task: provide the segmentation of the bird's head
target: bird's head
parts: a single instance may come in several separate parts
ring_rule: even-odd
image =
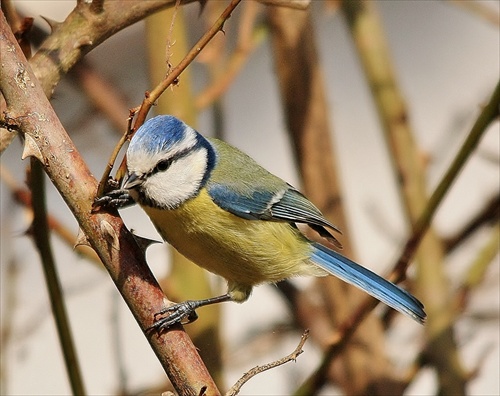
[[[187,200],[195,196],[203,186],[215,164],[215,152],[210,142],[185,123],[170,115],[161,115],[146,121],[137,131],[131,140],[127,153],[127,164],[128,176],[123,185],[135,200],[143,205],[164,209],[174,209]]]

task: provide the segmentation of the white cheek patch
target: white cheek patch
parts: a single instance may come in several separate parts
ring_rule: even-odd
[[[173,162],[169,168],[165,171],[156,173],[147,178],[143,184],[142,191],[151,202],[160,207],[165,208],[172,209],[177,207],[185,201],[197,194],[206,171],[207,163],[207,149],[199,149]]]

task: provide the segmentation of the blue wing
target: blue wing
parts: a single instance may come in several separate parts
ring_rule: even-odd
[[[425,323],[426,314],[423,309],[423,304],[411,294],[385,279],[337,253],[317,243],[312,243],[313,250],[311,259],[319,266],[329,273],[359,288],[391,307],[411,317],[419,323]]]
[[[208,192],[214,202],[223,209],[240,217],[252,220],[281,221],[292,223],[302,223],[308,225],[322,236],[340,248],[341,245],[332,234],[325,229],[325,227],[340,232],[338,228],[323,217],[322,213],[306,198],[299,192],[292,187],[288,185],[280,191],[274,192],[256,187],[246,193],[238,192],[225,185],[210,183],[207,187]]]
[[[206,184],[206,188],[214,203],[223,209],[237,216],[251,220],[280,221],[294,224],[299,223],[306,224],[336,246],[341,248],[340,244],[327,229],[340,232],[334,225],[324,218],[323,214],[310,201],[294,188],[278,177],[272,174],[260,166],[251,158],[239,150],[217,139],[209,139],[217,153],[216,165],[211,171],[211,175]]]

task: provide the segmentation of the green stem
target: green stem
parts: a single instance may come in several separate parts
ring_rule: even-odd
[[[490,99],[477,119],[463,144],[452,163],[429,199],[424,211],[415,224],[412,237],[408,240],[398,261],[396,264],[392,273],[395,277],[395,281],[400,281],[415,250],[415,246],[418,245],[430,225],[432,219],[443,199],[474,150],[490,124],[499,116],[500,96],[500,80],[496,86]]]
[[[499,116],[500,96],[500,81],[496,87],[489,101],[477,119],[457,155],[430,198],[423,213],[416,221],[413,234],[407,242],[399,259],[392,272],[391,279],[397,281],[401,279],[409,262],[413,256],[419,244],[429,227],[432,219],[440,203],[470,156],[488,127]],[[335,340],[324,354],[322,362],[312,375],[298,388],[294,395],[307,395],[318,389],[324,384],[327,372],[333,360],[338,356],[368,313],[375,308],[379,302],[372,298],[366,298],[352,316],[340,326],[334,338]]]
[[[31,174],[30,181],[32,192],[32,204],[34,216],[32,226],[32,233],[34,241],[40,255],[52,309],[59,338],[72,391],[74,395],[85,395],[85,391],[69,324],[66,311],[63,300],[63,294],[57,272],[49,238],[50,236],[47,217],[45,197],[44,174],[43,169],[39,161],[31,159]]]

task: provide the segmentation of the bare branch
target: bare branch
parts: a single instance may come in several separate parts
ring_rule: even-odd
[[[257,366],[253,368],[244,374],[230,389],[226,394],[226,396],[233,396],[237,395],[240,391],[242,386],[252,378],[257,375],[263,372],[282,365],[291,361],[296,361],[297,357],[304,351],[302,349],[309,336],[309,331],[305,330],[301,337],[300,342],[292,353],[280,359],[270,363],[261,366]]]
[[[161,9],[174,6],[177,0],[115,0],[104,2],[102,12],[96,14],[86,2],[80,2],[68,16],[45,41],[30,61],[31,65],[47,96],[51,96],[53,90],[61,78],[65,74],[85,55],[115,33],[143,19],[148,15]],[[194,0],[182,0],[180,4],[187,4]]]

